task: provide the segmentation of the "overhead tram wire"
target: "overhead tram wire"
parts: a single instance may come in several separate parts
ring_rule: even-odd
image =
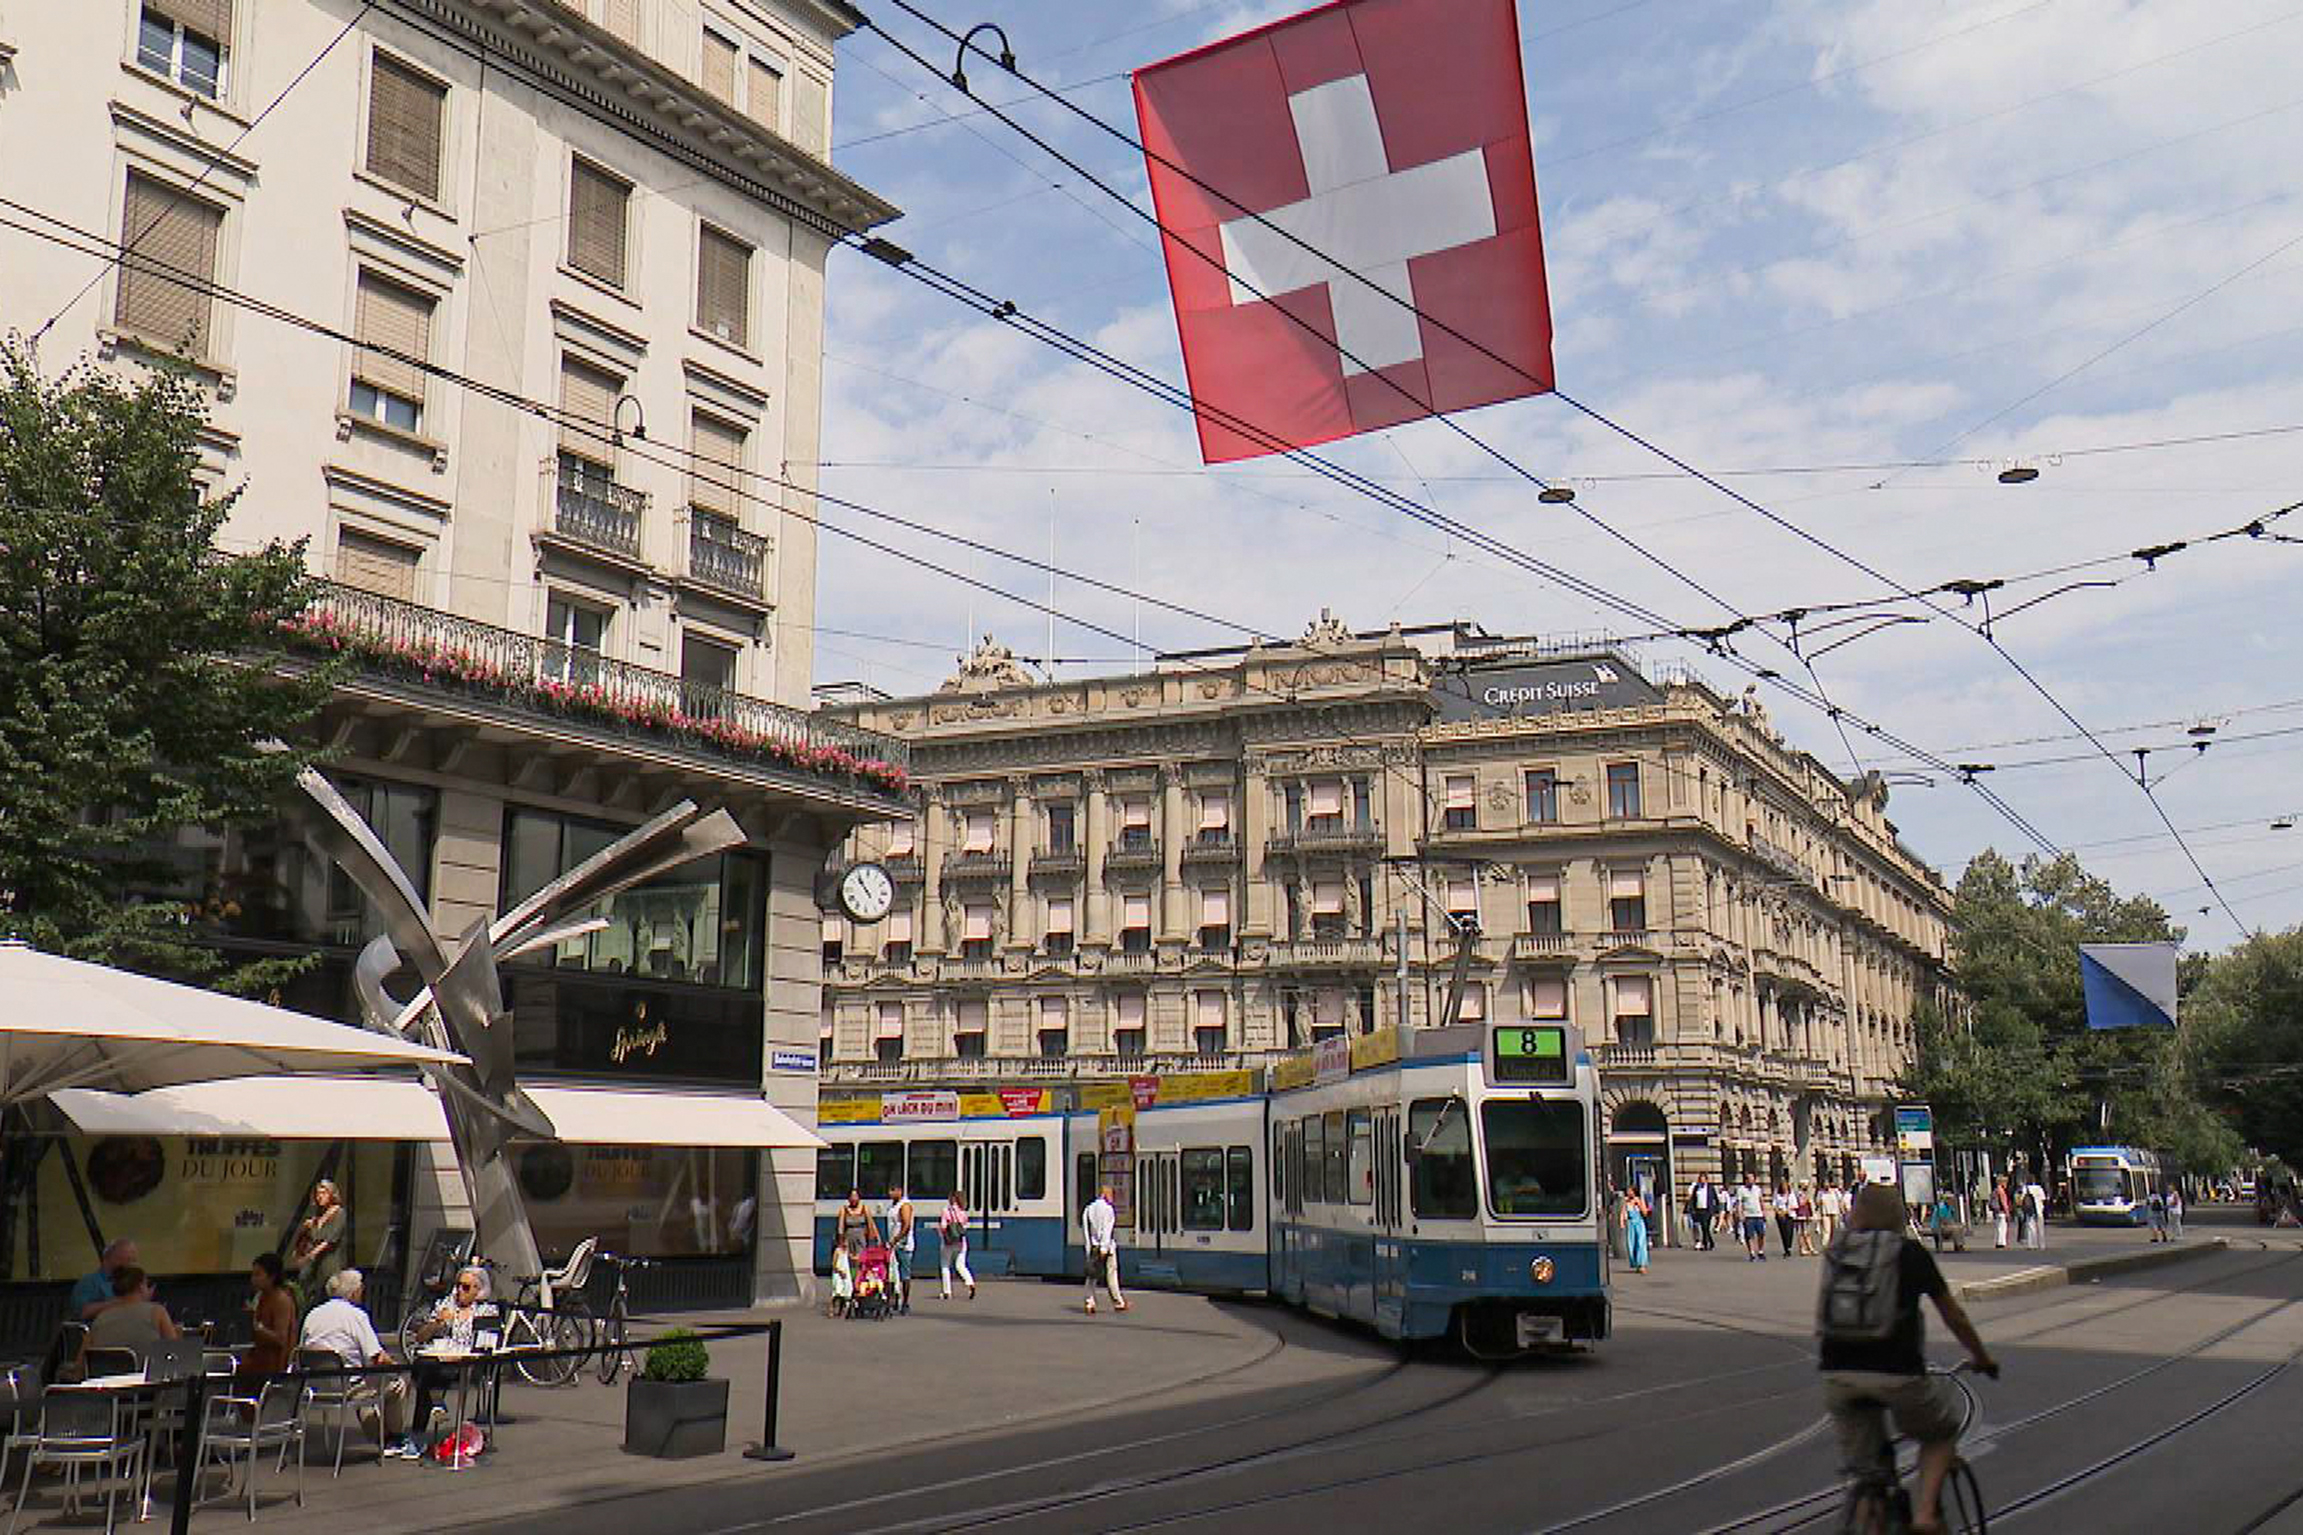
[[[611,446],[647,462],[693,474],[701,462],[844,509],[901,522],[939,536],[954,537],[845,498],[828,496],[782,477],[752,472],[693,451],[670,456],[637,448],[605,425],[572,418],[558,407],[470,377],[438,363],[385,346],[366,345],[340,329],[210,280],[197,279],[145,256],[122,256],[142,272],[341,345],[369,350],[400,361],[450,385]],[[771,502],[737,480],[720,480],[698,473],[700,480],[782,515],[800,518],[815,528],[962,584],[1138,649],[1138,642],[1117,630],[844,527]],[[0,218],[0,225],[101,260],[121,250],[120,243],[1,195],[0,204],[67,231],[67,236],[14,219]],[[1865,730],[1947,773],[1951,766],[1883,728],[1864,723]],[[1058,575],[1172,609],[1181,606],[1057,567]],[[1999,813],[2051,853],[2054,847],[2008,806]],[[1283,702],[1303,702],[1298,695],[1249,683],[1250,689]],[[1205,614],[1203,619],[1254,637],[1262,632]],[[1787,679],[1776,678],[1776,685],[1807,703],[1816,701]],[[1042,563],[967,540],[1004,558],[1046,569]],[[1162,654],[1161,659],[1194,670],[1208,670],[1189,659]],[[2005,801],[1976,785],[1986,802],[1999,809]],[[1337,727],[1344,739],[1369,744]],[[1419,794],[1423,787],[1400,775]]]

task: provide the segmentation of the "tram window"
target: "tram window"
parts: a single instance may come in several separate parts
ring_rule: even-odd
[[[958,1144],[956,1140],[924,1140],[912,1143],[909,1152],[909,1171],[905,1186],[907,1195],[916,1201],[948,1199],[956,1186],[958,1170]]]
[[[816,1197],[820,1200],[843,1201],[854,1184],[856,1161],[855,1148],[851,1145],[830,1145],[818,1153]]]
[[[1271,1139],[1270,1177],[1273,1199],[1284,1207],[1288,1184],[1286,1176],[1286,1129],[1284,1124],[1275,1123],[1272,1128]]]
[[[1373,1196],[1373,1165],[1370,1110],[1354,1109],[1348,1114],[1348,1201],[1356,1205],[1371,1204]]]
[[[1016,1144],[1016,1197],[1018,1202],[1045,1198],[1047,1181],[1047,1145],[1043,1136],[1020,1137]]]
[[[1186,1148],[1181,1152],[1182,1228],[1194,1231],[1221,1231],[1225,1217],[1224,1154],[1223,1148]]]
[[[1331,1111],[1324,1116],[1323,1141],[1324,1194],[1326,1203],[1338,1205],[1347,1204],[1347,1145],[1343,1111]]]
[[[1571,1100],[1494,1100],[1482,1104],[1482,1133],[1486,1151],[1490,1205],[1498,1216],[1574,1216],[1586,1209],[1587,1152],[1586,1125],[1582,1104]]]
[[[1411,1191],[1414,1214],[1422,1219],[1468,1219],[1477,1216],[1477,1199],[1467,1107],[1458,1099],[1422,1099],[1411,1104],[1408,1133],[1422,1149],[1413,1169]]]
[[[1227,1226],[1232,1231],[1252,1231],[1255,1226],[1255,1206],[1253,1180],[1253,1151],[1248,1146],[1234,1146],[1228,1149],[1226,1164],[1227,1196]]]
[[[892,1186],[902,1180],[904,1164],[904,1144],[900,1141],[861,1142],[857,1147],[857,1165],[855,1187],[865,1200],[885,1199]]]
[[[1077,1154],[1075,1169],[1076,1176],[1075,1205],[1082,1211],[1098,1196],[1099,1188],[1097,1157],[1094,1152]]]
[[[1318,1115],[1310,1115],[1302,1121],[1302,1139],[1303,1149],[1299,1184],[1304,1200],[1313,1203],[1326,1202],[1323,1173],[1324,1153],[1323,1121]]]

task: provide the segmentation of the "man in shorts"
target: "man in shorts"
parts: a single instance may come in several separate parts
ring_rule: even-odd
[[[1939,1494],[1955,1459],[1963,1407],[1955,1387],[1927,1373],[1920,1299],[1928,1298],[1981,1373],[1996,1377],[2000,1369],[1924,1245],[1908,1235],[1909,1215],[1900,1191],[1886,1183],[1864,1185],[1855,1197],[1846,1232],[1832,1247],[1835,1259],[1846,1244],[1871,1240],[1872,1232],[1898,1243],[1894,1323],[1885,1338],[1855,1340],[1835,1338],[1827,1325],[1822,1332],[1820,1356],[1826,1407],[1838,1434],[1843,1464],[1850,1472],[1877,1464],[1887,1444],[1886,1417],[1891,1414],[1898,1431],[1918,1443],[1920,1476],[1911,1529],[1918,1532],[1942,1530]],[[1825,1264],[1825,1284],[1829,1285],[1835,1264]]]

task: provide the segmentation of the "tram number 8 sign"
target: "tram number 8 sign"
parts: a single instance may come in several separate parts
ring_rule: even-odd
[[[1566,1084],[1572,1080],[1568,1059],[1566,1029],[1562,1026],[1526,1025],[1496,1027],[1492,1032],[1493,1076],[1499,1083]]]

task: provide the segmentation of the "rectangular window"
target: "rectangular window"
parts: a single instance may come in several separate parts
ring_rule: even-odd
[[[904,1173],[904,1145],[900,1140],[861,1142],[857,1147],[856,1189],[865,1200],[884,1200],[893,1186],[902,1180]]]
[[[908,1155],[908,1168],[905,1186],[906,1194],[917,1203],[948,1199],[957,1186],[958,1148],[956,1140],[923,1140],[911,1142]]]
[[[1291,835],[1302,831],[1304,810],[1304,795],[1300,785],[1290,784],[1283,790],[1283,799],[1286,829]]]
[[[347,527],[339,530],[334,578],[345,585],[402,601],[414,601],[420,564],[419,549],[376,537]]]
[[[1529,933],[1539,936],[1557,936],[1564,932],[1561,898],[1561,882],[1559,876],[1529,874],[1526,880]]]
[[[1199,945],[1203,950],[1228,948],[1230,944],[1230,892],[1227,888],[1209,887],[1200,891]]]
[[[628,214],[631,183],[578,158],[572,162],[567,259],[571,267],[619,289],[626,281]]]
[[[1325,1202],[1336,1205],[1348,1204],[1348,1160],[1349,1152],[1344,1113],[1339,1110],[1324,1114],[1323,1141],[1323,1183]]]
[[[1366,1205],[1372,1203],[1374,1190],[1374,1166],[1372,1148],[1372,1121],[1369,1109],[1350,1109],[1347,1118],[1348,1153],[1347,1169],[1349,1204]]]
[[[135,251],[135,259],[122,262],[118,276],[115,320],[120,329],[172,350],[182,347],[193,359],[211,356],[211,297],[205,289],[215,281],[222,211],[141,175],[128,174],[122,221],[122,246]]]
[[[1318,830],[1341,830],[1343,823],[1343,783],[1339,780],[1314,781],[1310,786],[1308,828]]]
[[[1015,1148],[1015,1196],[1018,1201],[1031,1201],[1045,1198],[1047,1178],[1047,1143],[1042,1136],[1027,1135],[1018,1138]]]
[[[1151,943],[1150,899],[1147,893],[1127,893],[1122,899],[1121,945],[1123,952],[1144,952],[1149,950]]]
[[[1225,1149],[1216,1148],[1184,1148],[1180,1155],[1183,1198],[1181,1229],[1193,1231],[1222,1231],[1226,1224]]]
[[[1525,776],[1526,820],[1538,824],[1554,824],[1559,820],[1557,775],[1555,770],[1543,769],[1528,772]]]
[[[892,1037],[881,1037],[874,1042],[874,1059],[880,1064],[893,1064],[902,1062],[904,1051],[904,1040],[900,1034]]]
[[[224,64],[232,28],[233,0],[147,0],[140,12],[137,53],[138,64],[212,100],[220,96],[224,83]]]
[[[1616,1043],[1631,1046],[1652,1046],[1655,1040],[1652,983],[1648,977],[1619,977],[1613,983],[1615,995],[1614,1019]]]
[[[1231,1146],[1226,1153],[1227,1229],[1235,1231],[1252,1231],[1255,1227],[1255,1206],[1252,1149],[1246,1146]]]
[[[707,28],[703,33],[699,84],[706,93],[732,107],[737,104],[737,83],[739,75],[740,51],[736,43]]]
[[[1611,922],[1614,933],[1642,932],[1647,926],[1643,875],[1636,873],[1611,873],[1609,884]]]
[[[1068,938],[1073,934],[1075,921],[1075,898],[1070,896],[1048,898],[1046,913],[1046,932],[1051,939],[1059,934]]]
[[[1636,818],[1642,815],[1639,770],[1637,763],[1616,763],[1607,766],[1608,815],[1612,818]]]
[[[692,633],[682,635],[681,668],[683,699],[691,713],[706,716],[723,713],[725,695],[734,692],[738,653],[735,648]]]
[[[1414,1215],[1424,1219],[1473,1219],[1478,1212],[1468,1107],[1460,1097],[1416,1100],[1410,1107],[1409,1138],[1418,1149],[1411,1173],[1411,1198]]]
[[[1345,886],[1341,879],[1322,879],[1313,881],[1311,918],[1312,936],[1319,941],[1332,941],[1346,937]]]
[[[1231,835],[1231,801],[1227,791],[1208,791],[1201,795],[1198,840],[1202,845],[1221,845],[1229,842]]]
[[[993,946],[992,931],[994,908],[990,903],[969,903],[963,907],[963,927],[961,953],[963,958],[982,959],[991,958]]]
[[[446,87],[404,63],[379,52],[373,58],[364,164],[368,174],[429,201],[440,197]]]
[[[982,1059],[987,1057],[987,1035],[983,1032],[971,1032],[955,1035],[954,1050],[956,1057],[963,1059]]]
[[[1476,881],[1470,878],[1450,877],[1444,883],[1446,909],[1450,917],[1459,923],[1466,922],[1476,925],[1478,918],[1478,898]]]
[[[916,847],[916,834],[914,822],[904,821],[891,824],[885,855],[891,858],[913,857]]]
[[[1448,775],[1444,781],[1444,806],[1443,829],[1451,831],[1468,831],[1477,829],[1476,780],[1474,774]]]
[[[698,328],[738,347],[747,345],[751,247],[705,225],[700,229],[697,310]]]
[[[890,962],[905,962],[912,957],[914,938],[913,913],[908,905],[892,908],[887,918],[887,933],[882,952],[883,959]]]
[[[748,61],[747,93],[745,108],[746,114],[771,131],[781,132],[782,76],[773,66],[755,57]]]
[[[849,1191],[855,1187],[856,1149],[853,1145],[830,1145],[818,1152],[816,1197],[821,1201],[844,1201]]]
[[[1344,1031],[1345,993],[1339,988],[1322,988],[1312,993],[1312,1037],[1315,1042],[1340,1035]]]
[[[1536,1019],[1565,1019],[1567,1015],[1567,989],[1564,977],[1537,977],[1529,977],[1525,983],[1524,1002],[1526,1016]]]
[[[1317,1115],[1310,1115],[1303,1121],[1302,1150],[1303,1160],[1299,1185],[1304,1199],[1313,1203],[1325,1203],[1323,1120]]]
[[[433,299],[368,271],[362,271],[357,282],[354,333],[360,345],[355,349],[349,407],[353,414],[411,434],[420,431],[426,379],[419,362],[429,360]]]
[[[1481,1104],[1481,1126],[1486,1158],[1489,1205],[1498,1217],[1573,1217],[1585,1213],[1590,1141],[1582,1104],[1571,1099],[1496,1099]]]
[[[1114,997],[1114,1052],[1124,1058],[1142,1058],[1146,1033],[1146,997],[1140,993],[1125,993]]]
[[[1151,817],[1151,802],[1143,798],[1130,798],[1120,801],[1120,829],[1118,846],[1125,850],[1147,849],[1152,846]]]
[[[1076,810],[1072,802],[1051,802],[1046,807],[1048,839],[1047,850],[1053,854],[1067,854],[1076,850]]]
[[[691,417],[691,461],[689,467],[688,504],[731,520],[740,519],[740,488],[748,434],[740,427],[700,413]]]
[[[989,810],[970,810],[963,813],[962,826],[962,852],[969,854],[987,854],[993,851],[996,832],[996,813]]]
[[[1202,1055],[1221,1054],[1226,1047],[1226,1027],[1225,998],[1223,992],[1204,990],[1194,993],[1194,1029],[1197,1048]]]
[[[897,1002],[883,1002],[876,1005],[875,1022],[875,1037],[882,1041],[895,1041],[900,1045],[905,1032],[904,1006]]]
[[[597,479],[611,480],[614,455],[611,435],[615,402],[623,389],[623,379],[568,356],[562,360],[560,396],[561,422],[558,445],[563,458],[563,482],[566,478],[567,460],[571,458],[586,466],[595,466]]]
[[[822,960],[827,965],[837,964],[843,956],[846,938],[846,925],[844,920],[836,916],[826,915],[820,920]]]
[[[601,611],[556,595],[550,597],[547,608],[547,671],[566,680],[589,682],[597,680],[608,615]]]

